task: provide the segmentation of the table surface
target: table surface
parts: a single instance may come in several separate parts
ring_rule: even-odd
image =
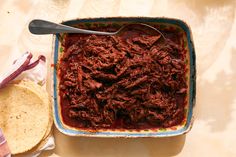
[[[99,156],[106,157],[110,156],[117,157],[125,156],[146,157],[190,156],[195,157],[203,156],[212,157],[236,157],[236,151],[235,147],[236,137],[235,133],[236,127],[236,62],[232,61],[236,58],[236,9],[234,0],[155,0],[68,0],[48,0],[44,1],[36,0],[1,0],[0,5],[0,72],[4,71],[12,62],[16,58],[26,51],[29,51],[36,55],[41,54],[45,55],[49,61],[52,51],[52,35],[38,36],[30,34],[28,30],[28,25],[29,21],[35,18],[40,18],[57,22],[74,18],[95,17],[120,16],[130,16],[173,17],[182,19],[188,23],[192,29],[195,44],[197,60],[197,101],[195,111],[195,122],[191,131],[186,135],[169,138],[119,139],[105,138],[92,138],[70,137],[63,135],[54,128],[54,133],[56,145],[55,150],[44,153],[40,156],[61,157],[88,157]]]

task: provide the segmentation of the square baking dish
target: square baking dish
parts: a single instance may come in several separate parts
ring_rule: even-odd
[[[53,55],[52,56],[53,60],[52,65],[52,73],[51,73],[53,81],[52,88],[52,94],[54,103],[53,106],[54,121],[56,126],[58,130],[64,134],[71,136],[78,136],[101,137],[164,137],[175,136],[180,135],[186,133],[190,130],[193,123],[193,110],[195,105],[196,81],[195,51],[192,36],[191,31],[189,27],[186,23],[179,19],[163,18],[136,17],[135,17],[114,17],[109,18],[97,18],[79,19],[67,21],[63,22],[63,24],[73,26],[80,24],[87,26],[94,25],[103,26],[107,24],[117,25],[121,25],[126,23],[130,23],[137,22],[158,25],[163,29],[175,29],[183,32],[183,46],[187,53],[186,54],[188,59],[186,63],[188,68],[187,77],[188,90],[187,95],[187,104],[185,110],[185,118],[183,123],[179,125],[168,128],[162,128],[142,130],[129,130],[121,129],[123,130],[113,129],[99,129],[95,132],[71,127],[66,125],[62,120],[60,104],[60,98],[58,95],[59,88],[58,87],[59,81],[58,77],[57,68],[58,62],[60,57],[63,52],[63,49],[61,45],[63,34],[56,34],[54,37]]]

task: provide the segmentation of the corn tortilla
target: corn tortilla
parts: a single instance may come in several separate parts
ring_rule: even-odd
[[[35,92],[17,84],[9,84],[8,86],[0,90],[0,125],[8,142],[12,154],[16,154],[25,152],[30,150],[40,143],[47,134],[50,120],[50,114],[49,116],[50,108],[48,102],[40,96]]]
[[[51,136],[51,132],[49,132],[48,136],[43,139],[42,140],[40,143],[30,150],[26,152],[15,155],[13,156],[16,157],[25,157],[27,155],[32,154],[36,152],[37,152],[44,147],[44,146],[48,141]]]
[[[40,143],[35,146],[35,147],[28,151],[17,156],[21,157],[24,156],[25,153],[32,153],[38,151],[46,144],[48,140],[51,135],[52,128],[53,122],[52,111],[51,102],[47,92],[46,91],[42,89],[42,87],[35,83],[31,81],[26,80],[22,80],[17,82],[17,86],[23,87],[33,91],[37,93],[40,98],[46,102],[44,103],[48,103],[49,105],[49,122],[46,133],[45,134],[43,138]]]
[[[37,93],[38,96],[43,100],[45,104],[48,104],[49,110],[48,112],[49,116],[49,121],[46,133],[45,134],[43,139],[47,138],[51,131],[51,130],[53,123],[52,111],[51,102],[47,92],[44,90],[43,90],[41,86],[31,81],[27,80],[22,80],[18,82],[17,85],[18,86],[26,88],[29,90],[33,91],[33,92]]]
[[[41,86],[31,81],[27,80],[21,80],[13,83],[17,83],[17,86],[23,87],[33,91],[37,93],[40,98],[45,101],[45,105],[47,102],[49,105],[49,122],[46,133],[45,134],[43,138],[40,143],[35,146],[35,147],[28,151],[24,153],[22,153],[18,155],[19,157],[24,156],[25,153],[32,153],[38,151],[46,144],[48,140],[51,135],[52,126],[53,124],[52,111],[51,102],[47,92],[44,90],[43,90]]]

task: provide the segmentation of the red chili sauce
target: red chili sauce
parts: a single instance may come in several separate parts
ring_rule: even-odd
[[[72,127],[94,130],[103,128],[110,129],[140,129],[165,128],[177,125],[183,122],[185,116],[184,109],[186,105],[187,90],[186,75],[186,54],[180,42],[181,34],[174,30],[161,30],[167,39],[165,40],[158,34],[148,32],[148,30],[143,31],[134,28],[130,28],[123,33],[113,36],[74,34],[67,34],[63,41],[64,52],[59,62],[59,92],[62,117],[65,124]],[[118,30],[111,26],[101,27],[95,26],[93,30],[113,31]]]

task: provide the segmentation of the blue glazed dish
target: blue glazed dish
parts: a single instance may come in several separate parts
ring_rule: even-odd
[[[195,51],[191,31],[187,24],[181,20],[178,19],[162,18],[132,17],[114,17],[109,18],[97,18],[81,19],[66,21],[62,23],[64,24],[72,26],[80,24],[88,25],[95,24],[101,25],[112,24],[120,25],[126,23],[138,22],[150,24],[154,25],[158,25],[161,27],[168,27],[176,29],[183,32],[183,45],[186,50],[187,60],[188,75],[187,73],[188,86],[187,103],[185,110],[186,117],[183,123],[177,126],[169,128],[161,128],[146,130],[114,130],[100,129],[95,132],[71,127],[64,124],[61,116],[60,105],[60,98],[58,95],[58,86],[59,82],[57,70],[57,67],[60,56],[63,52],[63,49],[61,45],[63,34],[56,34],[54,37],[53,58],[52,69],[52,73],[51,73],[53,80],[52,88],[53,106],[54,121],[56,126],[58,130],[64,134],[71,136],[78,136],[101,137],[165,137],[181,135],[187,133],[191,129],[193,122],[193,110],[195,105],[196,85],[196,76],[195,55]]]

